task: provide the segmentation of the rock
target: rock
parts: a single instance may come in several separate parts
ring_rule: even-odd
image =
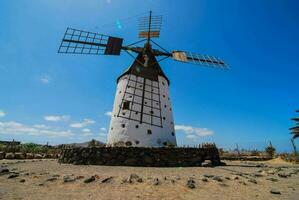
[[[77,179],[83,179],[85,177],[81,175],[80,175],[75,178]]]
[[[275,189],[271,189],[270,192],[270,193],[275,194],[279,194],[280,196],[281,192]]]
[[[289,174],[285,173],[278,173],[278,176],[282,178],[286,178],[289,177]]]
[[[232,179],[229,177],[225,177],[225,179],[230,180]]]
[[[51,177],[45,180],[51,182],[52,182],[58,179],[55,177]]]
[[[24,154],[20,152],[17,152],[16,154],[15,152],[14,159],[25,159],[26,158]]]
[[[247,185],[244,181],[239,181],[240,184]]]
[[[5,152],[1,151],[0,152],[0,160],[5,158]]]
[[[34,154],[34,159],[41,159],[44,157],[40,154]],[[41,161],[42,160],[40,160],[40,161]]]
[[[23,183],[27,180],[24,179],[21,179],[19,182]]]
[[[9,172],[9,169],[5,168],[0,168],[0,174],[5,174]]]
[[[207,178],[213,178],[214,176],[215,175],[210,175],[204,174],[203,176]]]
[[[208,179],[205,177],[204,176],[201,180],[204,182],[208,182]]]
[[[160,183],[159,179],[157,178],[155,178],[153,182],[153,185],[159,185]]]
[[[223,179],[219,176],[214,176],[212,179],[219,182],[223,182]]]
[[[91,177],[84,180],[84,183],[89,183],[95,181],[95,176],[91,176]]]
[[[113,177],[112,176],[107,178],[106,178],[101,181],[101,183],[105,183],[110,182]]]
[[[141,178],[136,174],[130,174],[130,175],[127,180],[128,183],[132,183],[136,181],[138,182],[142,182],[143,181],[142,178]]]
[[[233,175],[232,177],[231,175],[231,180],[238,180],[239,178],[239,176],[237,176]]]
[[[32,153],[26,153],[26,159],[33,159],[34,158],[34,154]]]
[[[16,173],[10,175],[9,174],[8,179],[15,178],[19,176],[19,174],[14,174]]]
[[[74,182],[76,179],[69,176],[64,176],[63,178],[63,182],[66,183],[70,182]]]
[[[257,181],[254,179],[248,179],[248,183],[249,182],[256,184],[257,184]]]
[[[5,155],[5,159],[14,159],[14,154],[12,153],[6,153]]]
[[[262,177],[264,176],[260,173],[256,173],[251,176],[255,177]]]
[[[271,177],[265,179],[273,182],[277,182],[278,180],[278,179]]]
[[[52,177],[60,177],[60,175],[59,174],[56,174],[52,175]]]
[[[186,186],[191,189],[194,189],[195,187],[195,181],[191,178],[190,177],[187,181],[187,182]]]
[[[265,172],[268,174],[271,174],[272,175],[276,173],[275,170],[272,169]]]

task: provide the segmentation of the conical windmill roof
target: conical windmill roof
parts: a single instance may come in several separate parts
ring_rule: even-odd
[[[143,77],[154,81],[158,81],[158,76],[162,76],[163,77],[167,80],[169,86],[169,81],[168,79],[162,70],[152,51],[151,47],[146,44],[143,52],[139,53],[133,63],[122,75],[118,77],[117,82],[118,82],[121,77],[127,74],[134,74],[134,75]]]

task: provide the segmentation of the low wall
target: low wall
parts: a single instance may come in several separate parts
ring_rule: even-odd
[[[97,165],[120,166],[140,166],[163,167],[193,166],[201,166],[202,162],[209,159],[212,163],[212,165],[220,165],[220,160],[218,150],[217,148],[152,148],[130,147],[96,147],[88,148],[78,147],[74,148],[63,149],[60,156],[59,161],[61,163],[66,163],[88,165]]]

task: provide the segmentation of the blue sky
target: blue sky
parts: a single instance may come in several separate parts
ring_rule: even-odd
[[[107,114],[112,108],[116,86],[116,78],[132,63],[132,59],[124,52],[121,57],[105,56],[71,55],[57,54],[57,50],[66,27],[71,27],[125,38],[125,45],[138,40],[136,18],[145,15],[150,10],[163,15],[163,25],[160,38],[155,41],[169,50],[182,50],[213,55],[223,58],[230,66],[230,70],[220,70],[175,62],[169,59],[160,64],[170,80],[171,94],[178,141],[179,145],[191,145],[214,140],[220,147],[233,148],[236,142],[243,148],[264,148],[270,140],[281,151],[291,151],[289,128],[294,124],[289,119],[295,116],[299,101],[298,85],[299,63],[298,57],[299,35],[298,1],[263,0],[244,1],[188,0],[184,1],[172,0],[67,0],[63,1],[57,0],[0,0],[0,140],[9,140],[13,139],[30,142],[57,144],[84,141],[94,138],[105,141],[110,120]]]

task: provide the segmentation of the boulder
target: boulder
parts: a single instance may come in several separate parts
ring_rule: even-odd
[[[5,159],[14,159],[15,155],[12,153],[6,153],[5,155]]]
[[[34,154],[32,153],[26,153],[26,159],[33,159],[34,158]]]
[[[191,189],[194,189],[195,187],[195,181],[190,177],[187,181],[187,182],[186,186]]]
[[[18,152],[16,154],[15,152],[14,159],[25,159],[26,158],[24,153]]]
[[[34,159],[42,159],[44,157],[40,154],[34,154]]]
[[[1,150],[0,155],[0,160],[5,158],[5,152],[2,152]]]

